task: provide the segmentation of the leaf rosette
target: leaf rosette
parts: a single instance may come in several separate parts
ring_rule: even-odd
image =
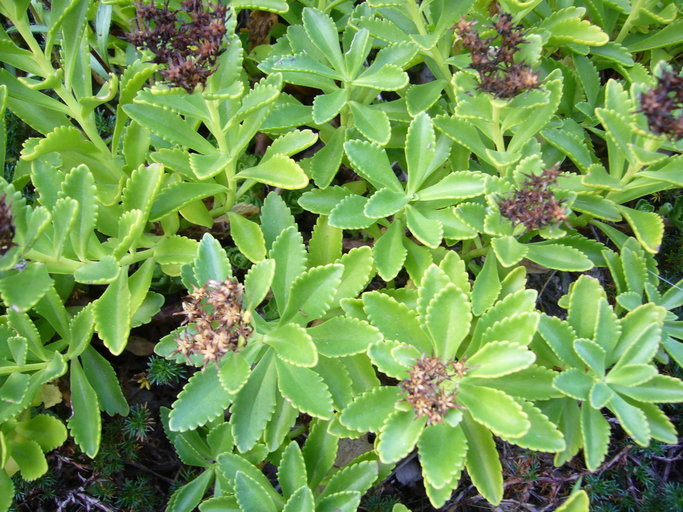
[[[534,311],[535,293],[524,289],[508,289],[505,294],[496,293],[484,299],[479,285],[470,286],[463,261],[451,251],[438,266],[432,264],[424,274],[416,293],[393,297],[389,293],[366,292],[354,310],[357,317],[361,314],[382,333],[384,339],[371,345],[367,352],[378,371],[400,382],[396,385],[375,387],[358,396],[341,412],[340,423],[351,430],[377,432],[377,449],[381,462],[395,463],[417,447],[428,495],[434,506],[442,506],[459,481],[461,471],[465,466],[479,491],[493,504],[502,500],[502,475],[493,435],[520,446],[543,451],[558,452],[565,448],[563,437],[557,427],[533,404],[533,400],[545,400],[558,394],[551,386],[555,373],[534,365],[535,355],[529,348],[540,316]]]

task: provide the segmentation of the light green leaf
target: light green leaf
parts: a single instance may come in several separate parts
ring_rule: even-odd
[[[581,434],[583,442],[584,452],[587,467],[590,471],[594,471],[599,467],[607,453],[609,443],[610,431],[609,423],[598,410],[592,408],[585,402],[581,409]]]
[[[266,258],[266,249],[265,240],[258,224],[248,220],[236,213],[232,212],[228,212],[230,223],[230,229],[233,240],[240,251],[253,263],[257,263]]]
[[[618,205],[617,208],[627,221],[638,240],[648,252],[655,254],[659,251],[664,231],[664,227],[663,220],[658,214],[630,208],[624,206]]]
[[[296,366],[311,367],[317,365],[318,357],[316,347],[311,337],[302,326],[292,323],[288,323],[275,328],[267,333],[264,338],[264,342],[275,349],[275,352],[280,359]]]
[[[160,107],[147,104],[137,103],[135,104],[127,104],[122,107],[125,113],[141,125],[168,142],[188,147],[200,153],[209,154],[215,152],[214,146],[203,137],[187,122],[180,116],[170,111]]]
[[[524,346],[517,343],[512,343],[505,341],[488,342],[470,358],[466,361],[469,368],[466,373],[467,377],[490,378],[494,378],[517,372],[527,368],[535,361],[535,354]]]
[[[648,422],[644,412],[637,407],[629,404],[621,397],[617,394],[613,394],[608,404],[608,408],[615,414],[618,419],[621,426],[636,443],[642,446],[648,446],[650,439],[650,430]]]
[[[517,263],[526,256],[529,251],[529,245],[519,243],[513,236],[504,236],[502,237],[497,237],[492,239],[492,246],[497,259],[504,267],[509,267]]]
[[[306,486],[307,478],[305,462],[299,446],[296,441],[291,441],[283,451],[278,470],[278,481],[286,499],[294,495],[301,487]]]
[[[376,328],[361,320],[347,317],[335,317],[323,323],[306,329],[320,353],[328,357],[341,357],[364,352],[370,344],[381,341],[382,335]]]
[[[677,403],[683,401],[683,382],[676,378],[664,375],[656,375],[655,377],[641,384],[634,386],[625,386],[613,384],[613,387],[616,391],[633,399],[642,402],[669,403]],[[620,368],[626,368],[626,366]]]
[[[572,368],[563,372],[554,379],[553,386],[560,392],[577,400],[587,400],[589,392],[596,380],[587,375],[581,370],[577,368]]]
[[[351,82],[354,86],[371,88],[382,91],[395,91],[401,89],[407,85],[409,80],[408,75],[398,66],[391,64],[380,65],[374,65],[368,68],[359,76]]]
[[[541,245],[527,244],[527,249],[526,258],[538,264],[548,268],[564,271],[582,272],[593,268],[593,264],[589,258],[578,249],[559,244],[547,244]]]
[[[437,220],[433,220],[428,218],[423,214],[414,206],[408,205],[406,208],[407,227],[418,240],[425,245],[431,248],[435,248],[439,246],[442,240],[443,234],[443,225]]]
[[[89,382],[77,359],[72,359],[70,367],[70,380],[72,415],[68,422],[68,426],[72,436],[84,453],[94,459],[99,450],[101,435],[101,419],[97,394]]]
[[[312,370],[287,364],[277,359],[276,364],[278,376],[278,386],[282,395],[301,411],[312,416],[328,420],[332,414],[332,397],[327,387],[320,376]]]
[[[303,486],[291,495],[281,512],[314,512],[315,507],[314,502],[314,498],[310,488]]]
[[[274,279],[276,264],[275,260],[267,259],[256,264],[251,267],[245,278],[245,291],[244,308],[248,310],[252,310],[258,306],[264,299],[268,292]]]
[[[605,380],[608,384],[612,384],[620,386],[637,386],[650,380],[657,375],[657,371],[654,366],[647,364],[627,364],[612,369],[608,374]]]
[[[483,266],[476,278],[473,285],[472,294],[472,313],[476,316],[480,316],[488,309],[492,306],[498,297],[501,287],[500,280],[498,274],[496,259],[493,250],[490,249]]]
[[[255,367],[248,382],[242,388],[239,393],[235,396],[230,421],[236,446],[242,454],[251,449],[260,437],[275,409],[276,393],[276,371],[273,365],[273,357],[267,354]]]
[[[374,292],[363,294],[363,303],[370,322],[380,330],[386,339],[400,341],[414,346],[424,353],[430,354],[434,349],[426,333],[423,331],[415,311],[385,294]]]
[[[76,200],[79,205],[75,222],[70,236],[72,246],[78,257],[82,260],[86,259],[87,244],[97,220],[98,212],[97,190],[94,178],[88,167],[84,165],[80,165],[69,172],[63,180],[61,195],[64,197],[70,197]]]
[[[484,175],[471,171],[457,171],[449,174],[440,181],[435,184],[421,190],[416,194],[416,198],[421,201],[427,201],[449,199],[465,199],[475,197],[484,193],[485,187],[485,179]]]
[[[214,477],[214,470],[206,470],[188,483],[177,489],[170,498],[167,505],[166,512],[191,512],[195,510],[212,482]]]
[[[338,171],[341,164],[344,151],[343,144],[346,138],[346,130],[342,128],[338,128],[326,142],[325,146],[314,154],[311,160],[310,171],[311,175],[317,186],[323,189],[327,188]],[[314,107],[316,101],[323,96],[316,96],[314,103]]]
[[[349,195],[341,200],[334,208],[331,212],[328,220],[329,224],[335,227],[343,229],[364,229],[374,224],[376,219],[366,217],[364,213],[364,209],[367,202],[367,198],[357,195]]]
[[[108,284],[115,280],[119,273],[120,268],[117,260],[113,256],[107,255],[97,262],[86,264],[76,269],[74,273],[74,279],[78,282],[88,284]]]
[[[209,365],[203,370],[194,374],[185,386],[174,403],[169,419],[169,428],[174,431],[185,432],[196,428],[221,415],[231,402],[232,395],[222,387],[217,371],[215,366]]]
[[[232,275],[231,267],[226,252],[215,238],[206,232],[199,244],[197,257],[194,263],[194,273],[198,284],[202,286],[211,280],[219,282],[223,282]]]
[[[278,235],[272,245],[269,256],[276,261],[274,278],[272,284],[273,293],[279,310],[283,311],[290,293],[290,288],[297,277],[302,274],[306,267],[307,257],[306,251],[301,234],[293,226],[285,229]]]
[[[375,243],[373,247],[373,255],[377,271],[382,279],[389,281],[395,277],[403,267],[407,254],[407,250],[402,243],[403,237],[403,226],[401,220],[395,219]]]
[[[250,373],[250,368],[249,364],[243,355],[238,352],[233,352],[226,355],[220,362],[219,367],[218,376],[221,384],[226,391],[231,394],[236,394],[248,380]]]
[[[332,66],[334,68],[345,76],[346,72],[346,65],[340,49],[337,27],[329,16],[315,9],[306,7],[303,11],[302,16],[305,31],[311,41],[325,57]]]
[[[244,169],[237,173],[236,178],[245,179],[251,179],[271,186],[289,189],[300,189],[308,186],[308,178],[302,168],[293,160],[285,155],[277,154],[266,161],[261,163],[256,166]]]
[[[329,472],[333,465],[337,455],[338,445],[338,439],[328,432],[329,421],[316,420],[312,422],[309,433],[303,448],[303,454],[306,466],[309,487],[315,489],[322,480]]]
[[[196,200],[224,193],[228,190],[224,186],[213,183],[201,183],[179,182],[170,185],[162,190],[158,194],[151,207],[149,218],[150,221],[157,221],[169,214],[183,208]]]
[[[588,367],[591,370],[599,377],[604,377],[606,353],[598,344],[591,340],[580,338],[574,341],[574,350]]]
[[[365,216],[376,219],[390,216],[403,209],[410,199],[402,192],[398,192],[385,188],[379,190],[370,197],[364,208],[364,212]]]
[[[309,256],[311,266],[325,265],[333,262],[341,257],[343,232],[338,228],[329,225],[327,217],[323,215],[319,216],[309,241]]]
[[[235,477],[235,494],[241,509],[256,512],[277,512],[277,508],[266,492],[265,488],[253,479],[238,470]]]
[[[461,343],[469,332],[472,317],[468,297],[450,283],[431,299],[426,310],[426,317],[424,322],[432,337],[434,348],[434,355],[445,361],[449,361],[454,358]]]
[[[463,381],[459,387],[457,400],[464,405],[475,420],[485,426],[497,435],[507,438],[519,438],[529,431],[530,423],[525,412],[518,402],[502,391],[481,386],[473,386]]]
[[[341,424],[349,428],[362,432],[366,431],[379,432],[387,418],[395,409],[396,405],[400,399],[400,388],[392,386],[386,386],[384,387],[375,387],[356,397],[352,403],[344,409],[340,417]]]
[[[497,505],[501,501],[503,494],[503,487],[502,468],[493,437],[487,429],[473,420],[470,415],[466,414],[461,424],[468,443],[468,450],[465,464],[469,476],[479,492],[492,504]]]
[[[468,450],[468,444],[463,430],[459,427],[453,427],[446,423],[436,423],[426,427],[418,440],[418,451],[424,477],[433,486],[438,489],[443,488],[459,475],[465,464],[465,460]]]
[[[556,512],[589,512],[589,498],[585,491],[581,490],[573,493],[561,506],[556,509]]]
[[[15,463],[21,473],[21,477],[26,481],[31,481],[35,480],[47,472],[48,468],[46,459],[38,443],[32,440],[20,440],[16,439],[8,442],[10,452]]]
[[[82,368],[85,375],[98,397],[98,401],[101,409],[111,416],[118,414],[122,416],[127,416],[129,411],[129,406],[123,394],[116,374],[110,363],[91,346],[85,349],[81,354]]]
[[[415,413],[412,409],[405,411],[398,410],[388,417],[381,429],[379,435],[379,442],[377,446],[377,452],[380,458],[383,463],[390,463],[398,461],[412,451],[425,428],[426,421],[426,417],[416,418]]]
[[[340,89],[327,94],[319,94],[314,98],[313,105],[313,119],[316,124],[321,125],[331,120],[338,115],[340,111],[346,103],[348,96],[348,91],[345,89]],[[336,130],[338,131],[343,133],[343,130]]]
[[[348,103],[351,112],[353,116],[354,127],[369,140],[383,146],[389,142],[391,135],[391,125],[388,117],[385,112],[357,102],[353,101]]]
[[[40,263],[31,263],[24,270],[18,271],[9,271],[10,275],[0,278],[0,295],[4,304],[17,312],[23,312],[27,311],[37,304],[53,285],[53,282],[49,275],[46,266]]]
[[[298,276],[292,285],[290,294],[285,308],[281,316],[280,323],[292,320],[308,322],[320,317],[328,311],[336,294],[336,289],[339,285],[345,268],[339,264],[330,264],[325,266],[315,267],[310,269]]]
[[[376,144],[369,142],[357,140],[352,140],[344,143],[344,148],[352,166],[358,174],[373,185],[378,190],[382,188],[388,188],[397,192],[403,192],[403,187],[391,168],[391,165],[385,150]]]
[[[517,445],[529,449],[546,452],[560,452],[566,449],[566,445],[563,436],[555,424],[554,424],[537,408],[525,401],[520,401],[526,415],[532,426],[527,433],[521,437],[510,440]]]
[[[127,268],[123,267],[116,280],[109,284],[105,291],[95,303],[93,309],[95,320],[95,329],[107,348],[115,355],[121,354],[127,344],[131,322],[131,296],[128,286]]]

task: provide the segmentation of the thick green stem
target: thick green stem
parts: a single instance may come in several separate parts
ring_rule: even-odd
[[[10,375],[14,373],[34,371],[35,370],[40,370],[46,367],[48,363],[46,361],[42,363],[36,363],[23,365],[5,366],[0,367],[0,376],[6,375]]]
[[[32,249],[25,254],[26,259],[33,261],[44,263],[48,266],[48,271],[54,273],[67,274],[72,273],[86,263],[66,258],[56,258]]]
[[[642,0],[636,0],[634,5],[632,6],[631,11],[628,16],[624,23],[615,40],[616,43],[621,43],[626,36],[629,32],[633,25],[635,20],[639,17],[642,6]]]

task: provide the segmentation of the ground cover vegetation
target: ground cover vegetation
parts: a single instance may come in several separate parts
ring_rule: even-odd
[[[0,199],[0,511],[44,510],[282,512],[477,510],[675,510],[683,507],[680,433],[683,395],[683,255],[683,74],[683,23],[674,0],[537,0],[213,0],[0,0],[0,159],[5,164]]]

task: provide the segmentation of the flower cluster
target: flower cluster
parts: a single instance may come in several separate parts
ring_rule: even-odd
[[[555,184],[560,171],[557,167],[552,167],[537,175],[527,175],[525,181],[520,189],[515,191],[512,196],[499,202],[498,205],[503,216],[516,223],[521,223],[529,230],[537,229],[566,220],[566,214],[562,200],[556,198],[549,186]]]
[[[13,241],[15,234],[15,228],[10,204],[8,204],[6,195],[3,195],[0,199],[0,256],[5,255],[12,247],[16,245]]]
[[[210,281],[204,286],[195,289],[183,303],[183,313],[186,317],[182,324],[190,324],[177,339],[178,347],[175,353],[180,353],[188,359],[193,355],[198,354],[202,355],[205,366],[211,362],[217,363],[228,351],[236,351],[243,347],[253,330],[249,320],[248,312],[242,309],[242,298],[244,287],[235,280],[229,279],[223,282]]]
[[[460,363],[451,363],[455,373],[449,373],[449,365],[442,362],[437,358],[423,357],[416,361],[409,373],[409,377],[399,384],[406,394],[406,401],[411,404],[415,411],[417,417],[426,416],[428,425],[443,422],[446,414],[450,409],[461,408],[455,402],[456,392],[445,389],[442,384],[451,380],[454,375],[462,376],[464,369]]]
[[[473,27],[476,22],[463,19],[456,24],[455,28],[462,41],[464,47],[470,51],[471,57],[471,67],[478,72],[480,79],[479,89],[501,98],[511,98],[524,91],[539,88],[538,74],[533,72],[528,64],[514,61],[514,56],[518,52],[520,44],[524,43],[522,27],[512,25],[512,15],[504,13],[492,24],[497,33],[495,36],[483,40]],[[497,48],[490,44],[500,37],[500,44]]]
[[[207,78],[215,71],[217,59],[222,52],[221,45],[226,32],[225,24],[227,8],[220,4],[211,4],[205,9],[201,0],[182,0],[179,10],[169,9],[167,0],[163,8],[156,7],[152,0],[150,4],[141,3],[137,5],[137,20],[138,30],[128,35],[130,42],[136,46],[149,49],[155,56],[153,62],[167,66],[161,72],[162,76],[173,85],[180,87],[191,93],[198,84],[205,84]]]
[[[641,105],[639,111],[646,115],[650,129],[653,133],[670,136],[675,139],[683,138],[683,77],[676,73],[665,70],[658,79],[657,86],[640,95],[640,101]]]

